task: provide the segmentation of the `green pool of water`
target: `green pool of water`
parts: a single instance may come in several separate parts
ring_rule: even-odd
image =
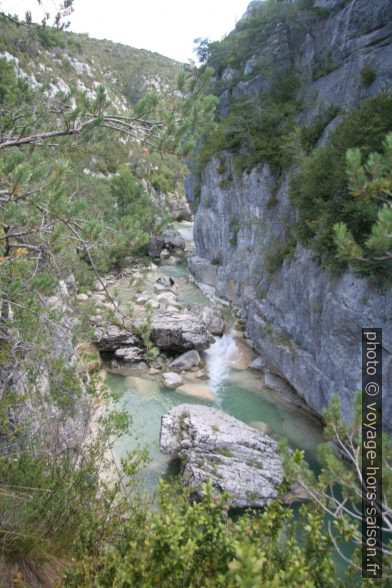
[[[167,472],[170,458],[159,451],[159,441],[161,416],[177,405],[184,403],[204,404],[215,406],[244,422],[265,431],[277,440],[283,436],[287,438],[292,447],[305,449],[309,462],[316,464],[315,447],[322,440],[320,426],[313,418],[302,412],[291,410],[278,402],[269,399],[269,392],[262,387],[260,377],[255,371],[230,369],[227,376],[214,393],[214,402],[209,402],[177,393],[162,386],[160,382],[160,376],[125,376],[108,374],[107,381],[109,387],[119,393],[121,397],[120,403],[133,419],[132,436],[120,439],[116,447],[116,453],[119,458],[129,450],[139,447],[147,447],[151,460],[141,475],[145,489],[149,492],[153,491],[159,478]]]

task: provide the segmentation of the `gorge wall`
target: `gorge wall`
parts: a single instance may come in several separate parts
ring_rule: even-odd
[[[392,293],[390,285],[377,285],[371,280],[359,277],[350,269],[337,276],[321,265],[311,249],[298,242],[273,272],[266,270],[269,251],[280,243],[285,244],[298,213],[289,200],[289,182],[296,169],[294,164],[277,176],[268,163],[261,163],[241,173],[236,172],[233,152],[223,150],[204,165],[199,178],[191,177],[186,181],[188,199],[195,211],[194,235],[197,255],[189,260],[189,268],[197,281],[213,287],[218,296],[230,301],[244,319],[247,334],[262,359],[265,371],[283,378],[319,414],[328,405],[334,393],[340,396],[343,416],[350,418],[354,393],[361,388],[361,328],[383,327],[384,416],[386,428],[391,429],[392,403],[389,392],[392,380]],[[306,22],[307,32],[300,37],[284,22],[278,23],[267,38],[261,39],[259,49],[247,55],[240,68],[228,66],[214,77],[220,100],[219,111],[225,118],[230,112],[232,99],[260,94],[269,82],[256,65],[261,58],[285,74],[285,68],[294,66],[304,77],[300,92],[304,107],[296,117],[300,125],[306,125],[326,107],[337,106],[342,110],[327,123],[318,141],[319,146],[325,144],[331,132],[339,123],[343,111],[352,108],[359,100],[384,91],[392,83],[392,5],[389,0],[319,0],[321,11]],[[372,83],[365,85],[360,75],[366,65],[376,73]],[[259,6],[254,1],[248,9],[247,17]]]

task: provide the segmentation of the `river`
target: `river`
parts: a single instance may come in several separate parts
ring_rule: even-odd
[[[187,396],[161,386],[161,374],[138,373],[127,375],[107,373],[106,384],[121,395],[120,403],[133,419],[132,435],[121,438],[116,445],[115,453],[118,458],[130,450],[140,447],[147,447],[151,460],[141,474],[144,489],[152,493],[161,476],[173,471],[169,458],[159,451],[160,417],[173,407],[183,403],[199,403],[216,406],[231,415],[267,433],[275,439],[286,437],[291,447],[304,449],[308,460],[311,464],[316,465],[315,447],[322,441],[321,425],[313,416],[291,404],[289,400],[277,397],[272,391],[264,387],[262,374],[247,367],[253,356],[253,351],[245,345],[238,322],[228,307],[221,307],[228,327],[223,337],[216,337],[214,343],[204,354],[209,381],[203,382],[213,391],[212,401]],[[184,306],[192,302],[211,306],[211,301],[189,278],[185,261],[175,265],[161,263],[159,271],[174,278],[176,283],[179,303]],[[126,279],[117,285],[117,291],[124,303],[130,301],[134,295]],[[176,225],[186,240],[188,252],[193,248],[191,222]],[[144,289],[152,291],[152,283],[144,283]]]

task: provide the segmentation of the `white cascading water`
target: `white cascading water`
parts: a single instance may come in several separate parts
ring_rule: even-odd
[[[234,329],[232,329],[221,337],[216,337],[213,345],[211,345],[209,349],[205,351],[206,366],[209,379],[208,385],[212,390],[214,394],[216,402],[219,404],[219,391],[223,383],[228,376],[231,365],[232,365],[238,350],[234,334]]]

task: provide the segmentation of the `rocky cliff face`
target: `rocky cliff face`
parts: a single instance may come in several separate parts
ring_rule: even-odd
[[[392,295],[390,286],[379,287],[349,271],[335,278],[315,260],[312,251],[298,244],[273,273],[266,271],[268,251],[286,241],[297,212],[288,200],[289,181],[295,169],[288,169],[277,179],[269,165],[262,163],[241,175],[235,173],[233,154],[222,151],[219,162],[214,157],[202,171],[200,199],[196,207],[195,181],[190,179],[187,184],[188,198],[196,210],[194,233],[197,256],[190,260],[189,267],[197,281],[214,287],[217,294],[238,307],[246,325],[247,333],[262,358],[265,369],[284,378],[319,414],[328,405],[333,394],[339,394],[345,418],[351,416],[353,395],[361,384],[361,327],[383,327],[384,397],[385,424],[390,428],[392,404],[388,389],[392,381]],[[298,122],[305,124],[326,107],[334,105],[347,110],[357,102],[390,86],[392,81],[392,6],[389,0],[367,1],[320,0],[318,4],[329,11],[307,23],[307,31],[298,46],[289,27],[278,24],[265,45],[247,59],[241,80],[237,82],[238,72],[226,67],[220,78],[221,111],[226,116],[230,111],[231,96],[258,94],[268,82],[260,71],[252,76],[254,65],[269,45],[267,59],[283,71],[290,59],[307,80],[300,89],[306,107],[298,116]],[[338,114],[324,129],[318,144],[324,144],[341,118]],[[365,64],[377,74],[367,87],[361,78]],[[222,176],[222,157],[225,161],[225,172]],[[222,181],[229,176],[233,178],[230,182]]]
[[[46,309],[42,316],[42,327],[48,334],[49,360],[63,360],[66,366],[76,367],[77,391],[71,381],[62,387],[58,398],[54,398],[51,379],[48,369],[47,362],[33,368],[28,361],[19,365],[15,364],[7,369],[2,369],[0,373],[0,400],[10,394],[10,399],[7,411],[7,420],[0,429],[0,453],[13,452],[19,447],[34,440],[35,447],[42,448],[53,454],[79,448],[85,438],[91,416],[91,399],[87,393],[85,386],[86,373],[78,361],[76,346],[73,338],[76,319],[70,307],[70,289],[72,289],[72,282],[68,284],[62,280],[57,294],[44,300]],[[57,318],[47,320],[55,314]]]

